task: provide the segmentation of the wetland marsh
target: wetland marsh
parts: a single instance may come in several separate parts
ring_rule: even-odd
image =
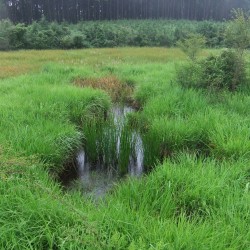
[[[250,197],[249,193],[250,173],[250,91],[246,88],[233,93],[226,90],[212,92],[191,88],[182,88],[176,80],[176,69],[186,60],[184,54],[177,48],[116,48],[102,49],[0,52],[0,215],[0,248],[7,249],[249,249]],[[73,168],[81,178],[80,188],[78,183],[72,184],[73,188],[64,189],[59,178]],[[112,186],[108,175],[113,170],[119,177]],[[220,50],[203,50],[200,59],[212,53],[218,54]],[[115,109],[119,102],[137,110],[132,113],[130,108]],[[102,198],[97,201],[90,192],[95,192]],[[246,58],[248,71],[250,57],[247,51]],[[95,181],[100,185],[100,191],[96,190]],[[93,167],[93,172],[85,171]],[[98,167],[102,174],[98,174]]]

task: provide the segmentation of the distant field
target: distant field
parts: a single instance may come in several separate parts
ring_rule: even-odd
[[[35,50],[27,51],[23,50],[14,52],[0,52],[1,59],[0,64],[1,69],[0,72],[0,78],[19,75],[24,73],[37,72],[42,69],[43,66],[49,63],[56,63],[65,66],[85,67],[88,66],[101,70],[103,66],[108,65],[116,67],[122,64],[126,63],[130,64],[147,62],[157,62],[161,63],[175,60],[179,58],[184,59],[185,57],[183,53],[177,49],[153,48],[145,48],[141,49],[137,48],[118,48],[116,49],[96,49],[74,50],[58,50],[36,51]]]
[[[186,60],[185,56],[179,49],[153,48],[124,48],[110,49],[65,50],[0,52],[0,201],[0,249],[183,249],[250,249],[250,137],[250,93],[245,90],[232,93],[225,91],[208,93],[196,89],[182,89],[176,80],[176,70]],[[129,87],[129,99],[139,110],[130,117],[131,122],[141,134],[144,145],[146,174],[140,178],[129,177],[117,184],[107,195],[103,201],[96,202],[82,195],[80,190],[63,191],[57,179],[67,166],[71,164],[77,150],[84,145],[88,136],[84,126],[94,115],[99,119],[112,107],[114,98],[110,91],[105,91],[110,85],[116,92],[115,83]],[[218,52],[219,50],[204,50],[199,57]],[[90,88],[103,83],[107,84],[102,89]],[[249,54],[247,60],[249,68]]]
[[[177,60],[185,60],[185,55],[179,49],[155,48],[115,48],[111,49],[96,49],[74,50],[27,50],[29,51],[24,50],[8,52],[0,52],[1,61],[0,62],[0,78],[20,75],[25,73],[38,72],[42,69],[43,66],[49,63],[56,63],[58,64],[77,67],[88,66],[96,68],[100,70],[103,68],[103,65],[108,65],[116,67],[126,64],[156,63],[162,63],[173,62]],[[207,55],[215,50],[204,50],[201,55]]]

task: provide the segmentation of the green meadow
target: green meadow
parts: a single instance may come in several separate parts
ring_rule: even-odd
[[[187,60],[184,53],[175,48],[123,48],[103,49],[27,51],[0,52],[0,233],[0,249],[160,249],[250,249],[250,88],[241,88],[236,92],[230,92],[226,90],[214,91],[181,87],[176,76],[177,69]],[[95,147],[92,142],[97,135],[93,131],[99,123],[105,123],[105,117],[116,101],[131,103],[138,110],[128,116],[128,125],[140,132],[144,147],[144,162],[145,174],[139,178],[129,176],[123,171],[122,162],[118,162],[125,177],[119,180],[105,196],[97,201],[93,198],[83,195],[81,189],[65,189],[61,183],[60,178],[66,170],[70,171],[79,148],[89,146],[88,150],[95,156]],[[214,53],[218,54],[220,50],[202,50],[199,59]],[[250,66],[250,56],[247,51],[246,59],[248,70]],[[124,146],[124,155],[129,150]]]

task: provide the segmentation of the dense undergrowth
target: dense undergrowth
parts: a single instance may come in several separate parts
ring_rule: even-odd
[[[1,53],[3,60],[0,65],[4,71],[7,66],[10,72],[1,72],[0,90],[1,94],[0,105],[0,146],[0,246],[4,249],[246,249],[250,248],[249,233],[250,216],[249,212],[250,154],[250,119],[249,115],[250,97],[247,89],[232,93],[225,90],[214,92],[206,92],[201,89],[183,88],[176,82],[175,69],[184,58],[182,53],[175,49],[126,49],[104,50],[33,52],[30,60],[23,52]],[[76,191],[65,193],[51,175],[56,176],[74,156],[76,150],[86,139],[84,126],[89,119],[102,116],[111,107],[111,98],[104,91],[90,88],[91,84],[98,85],[96,79],[118,79],[122,83],[129,83],[134,89],[133,96],[140,110],[129,117],[129,122],[142,133],[145,149],[145,166],[151,172],[139,179],[132,178],[122,181],[114,187],[104,200],[96,204]],[[11,61],[15,64],[18,60],[35,65],[35,69],[31,71],[26,68],[17,72],[11,72]],[[83,85],[75,86],[76,79],[84,79]],[[201,56],[212,52],[206,50]],[[249,68],[249,54],[246,61]],[[42,62],[36,58],[42,56]]]
[[[168,47],[175,46],[176,42],[184,38],[190,33],[197,33],[206,37],[206,45],[210,47],[222,47],[225,43],[223,36],[225,29],[225,23],[221,22],[206,21],[170,20],[128,20],[92,22],[80,22],[76,24],[71,24],[65,23],[59,24],[55,22],[51,23],[43,19],[41,21],[33,23],[29,25],[19,24],[14,25],[8,21],[0,21],[0,50],[33,49],[54,49],[93,48],[131,46],[164,46]]]

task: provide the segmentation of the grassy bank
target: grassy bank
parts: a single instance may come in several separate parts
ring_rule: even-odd
[[[96,49],[64,51],[35,51],[1,52],[0,71],[0,132],[0,246],[4,249],[248,249],[250,245],[249,227],[250,223],[249,169],[250,157],[250,118],[248,108],[250,104],[249,92],[241,90],[232,94],[226,91],[205,93],[199,90],[182,89],[175,79],[176,68],[186,59],[178,49],[148,48],[124,48],[120,49]],[[63,192],[59,184],[52,177],[61,172],[74,158],[76,151],[88,138],[85,126],[90,119],[103,116],[111,106],[111,98],[107,92],[75,84],[80,79],[84,82],[93,82],[98,86],[100,79],[118,79],[121,84],[129,84],[133,89],[133,99],[141,109],[129,118],[129,122],[141,132],[145,147],[145,165],[151,172],[139,179],[131,178],[122,181],[113,188],[104,200],[97,204],[77,191]],[[219,51],[205,50],[200,56],[205,56]]]

